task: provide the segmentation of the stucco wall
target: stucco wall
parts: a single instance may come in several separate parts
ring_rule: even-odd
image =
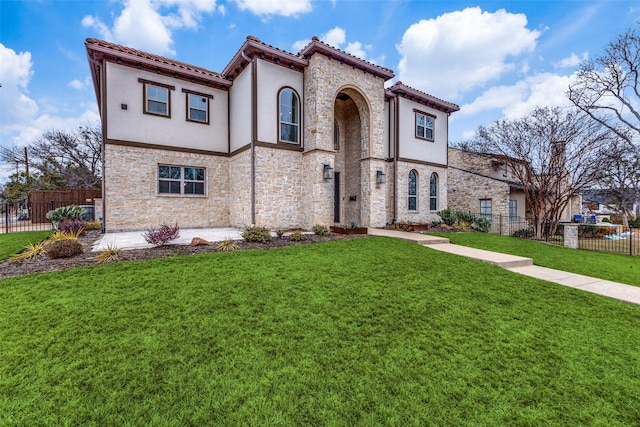
[[[229,118],[230,126],[230,151],[233,152],[238,149],[251,143],[252,102],[251,70],[252,66],[250,63],[234,81],[230,89],[230,114]]]
[[[448,116],[447,114],[401,97],[398,98],[399,112],[399,157],[406,159],[435,163],[441,165],[447,165],[448,131]],[[434,120],[434,141],[417,138],[415,134],[415,114],[414,109],[415,109],[437,116]]]
[[[107,86],[106,92],[107,106],[107,138],[111,139],[158,145],[162,145],[221,152],[228,152],[228,93],[225,91],[195,84],[131,68],[108,62],[106,66]],[[175,90],[170,90],[170,118],[144,114],[144,84],[139,82],[139,78],[158,83],[175,86]],[[182,88],[214,96],[209,102],[210,124],[206,124],[186,121],[186,103],[187,95],[182,92]],[[126,110],[120,106],[126,104]]]

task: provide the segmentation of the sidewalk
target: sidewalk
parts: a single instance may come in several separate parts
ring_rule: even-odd
[[[627,302],[640,305],[640,287],[633,286],[548,268],[533,265],[533,259],[450,244],[448,239],[416,233],[379,229],[369,229],[369,235],[392,237],[415,242],[432,249],[470,258],[497,265],[514,272],[531,277],[552,282]]]

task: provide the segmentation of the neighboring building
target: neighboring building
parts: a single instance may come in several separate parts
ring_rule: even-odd
[[[270,46],[249,36],[221,74],[105,41],[87,39],[86,48],[103,125],[104,154],[103,219],[106,231],[146,229],[167,222],[186,227],[244,226],[254,224],[275,229],[310,228],[315,224],[329,225],[336,223],[378,227],[397,221],[427,222],[435,219],[436,212],[447,206],[447,172],[448,116],[460,107],[397,82],[385,90],[385,82],[394,77],[394,71],[366,62],[315,39],[296,55]]]
[[[448,205],[451,210],[465,210],[488,216],[500,216],[514,220],[519,220],[525,218],[527,212],[523,186],[508,167],[507,163],[498,156],[489,154],[471,152],[453,148],[449,148],[448,191]]]
[[[607,217],[613,214],[622,214],[622,209],[617,205],[616,198],[609,189],[589,189],[582,192],[582,200],[583,212],[587,212],[592,213],[601,218]],[[623,199],[629,211],[629,215],[636,217],[640,216],[640,198],[637,192],[630,188],[622,191],[616,190]]]
[[[500,217],[510,222],[519,221],[529,216],[523,185],[514,174],[502,156],[492,154],[471,152],[449,147],[448,192],[448,205],[451,210],[466,210],[488,216]],[[561,221],[570,221],[573,215],[581,213],[580,197],[573,197],[561,216]]]

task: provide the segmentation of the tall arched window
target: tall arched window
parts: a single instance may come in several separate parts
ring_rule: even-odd
[[[279,94],[279,141],[291,143],[300,143],[300,106],[298,95],[291,88],[282,88]]]
[[[430,177],[430,211],[436,211],[438,207],[438,177],[436,173],[432,173]]]
[[[418,201],[418,176],[416,170],[410,170],[408,177],[408,211],[417,211]]]

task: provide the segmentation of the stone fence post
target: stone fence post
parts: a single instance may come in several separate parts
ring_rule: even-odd
[[[574,249],[578,249],[578,230],[579,224],[564,224],[564,246]]]

